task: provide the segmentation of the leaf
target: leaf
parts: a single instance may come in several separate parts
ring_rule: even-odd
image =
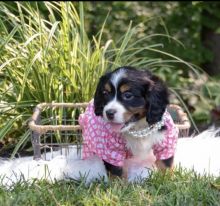
[[[18,115],[12,119],[8,120],[3,126],[0,130],[0,140],[1,140],[6,136],[8,132],[10,132],[15,122],[22,117],[22,115]]]
[[[7,37],[4,41],[0,46],[0,52],[4,46],[8,44],[8,43],[12,38],[17,31],[18,31],[19,27],[19,25],[15,25],[15,26]]]
[[[220,34],[220,27],[218,27],[215,31],[216,34]]]

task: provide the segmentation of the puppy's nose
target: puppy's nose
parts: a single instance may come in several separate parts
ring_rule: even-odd
[[[109,120],[113,120],[114,119],[114,115],[116,112],[116,110],[114,109],[110,109],[106,111],[106,115]]]

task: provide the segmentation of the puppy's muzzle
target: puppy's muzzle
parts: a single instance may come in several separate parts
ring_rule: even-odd
[[[106,111],[106,115],[108,119],[109,120],[113,120],[114,118],[114,114],[115,116],[116,110],[114,109],[110,109]]]

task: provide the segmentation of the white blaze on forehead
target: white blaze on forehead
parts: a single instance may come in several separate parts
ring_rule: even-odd
[[[113,74],[111,78],[111,81],[114,86],[117,92],[117,87],[119,82],[122,78],[122,76],[123,78],[125,74],[125,70],[123,68],[114,73]]]
[[[118,84],[122,78],[123,78],[125,74],[125,70],[122,68],[115,72],[113,73],[110,80],[115,89],[114,97],[111,101],[106,104],[103,110],[103,115],[104,119],[108,120],[107,116],[106,115],[106,111],[112,109],[116,111],[116,113],[114,115],[114,120],[113,118],[112,122],[117,123],[125,123],[124,114],[126,111],[125,107],[117,100],[117,90]]]
[[[118,101],[117,100],[117,89],[119,81],[123,78],[125,74],[125,70],[122,68],[117,71],[118,72],[113,73],[110,80],[114,87],[115,88],[115,92],[114,97],[111,101],[106,104],[103,110],[103,116],[106,120],[108,119],[106,115],[106,111],[110,109],[112,109],[116,111],[116,113],[114,115],[114,119],[112,121],[116,123],[124,123],[125,119],[124,118],[124,114],[126,111],[125,107]]]

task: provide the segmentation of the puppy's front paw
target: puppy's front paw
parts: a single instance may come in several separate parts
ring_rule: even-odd
[[[164,171],[164,170],[168,169],[172,169],[173,167],[173,163],[174,157],[173,156],[167,159],[161,160],[157,160],[156,162],[157,168]]]
[[[133,183],[139,183],[143,181],[148,178],[151,172],[151,169],[144,167],[139,167],[137,168],[130,168],[127,175],[128,182]]]

